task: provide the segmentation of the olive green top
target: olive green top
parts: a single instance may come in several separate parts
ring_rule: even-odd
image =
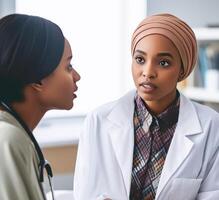
[[[0,110],[0,200],[45,200],[45,195],[42,189],[42,185],[38,182],[39,177],[39,173],[38,166],[39,160],[33,144],[29,137],[25,131],[14,117],[8,113]]]

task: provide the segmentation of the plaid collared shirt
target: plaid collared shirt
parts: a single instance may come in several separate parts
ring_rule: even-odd
[[[135,101],[134,124],[134,133],[135,141],[133,159],[132,175],[130,195],[130,200],[151,200],[155,199],[156,193],[158,186],[161,174],[167,153],[177,124],[179,112],[179,106],[180,102],[179,98],[179,94],[177,92],[177,97],[173,103],[162,113],[156,116],[151,115],[147,108],[147,107],[143,100],[136,94]]]

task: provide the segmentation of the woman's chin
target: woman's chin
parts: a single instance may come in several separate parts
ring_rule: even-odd
[[[73,105],[73,101],[70,102],[65,104],[64,104],[56,106],[55,106],[52,108],[48,110],[55,110],[53,109],[60,110],[71,110],[72,109],[74,104]]]
[[[69,110],[73,108],[74,104],[73,101],[67,105],[66,106],[65,110]]]
[[[151,94],[140,92],[138,92],[138,95],[145,101],[152,101],[156,100],[155,96]]]

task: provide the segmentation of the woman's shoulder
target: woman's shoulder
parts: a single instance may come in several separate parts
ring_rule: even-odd
[[[189,99],[190,98],[188,98],[181,94],[184,105],[185,104],[190,106],[186,106],[187,109],[192,109],[192,107],[194,108],[196,112],[200,119],[206,119],[204,120],[209,119],[219,121],[219,114],[218,112],[207,105],[202,104]]]
[[[7,146],[11,148],[18,148],[18,147],[23,149],[24,148],[29,144],[30,144],[29,138],[27,136],[24,130],[23,129],[12,122],[11,122],[8,120],[3,120],[1,117],[0,122],[0,146]]]
[[[203,130],[207,131],[207,132],[211,133],[210,135],[217,137],[219,139],[218,135],[219,127],[218,129],[219,119],[219,113],[217,111],[206,105],[201,104],[197,102],[191,101],[191,102],[195,109],[196,114],[198,118],[200,124]]]
[[[14,163],[15,161],[18,166],[19,164],[20,163],[25,163],[29,165],[29,164],[35,155],[35,153],[32,142],[31,141],[26,134],[26,132],[19,127],[16,126],[7,122],[0,121],[0,153],[2,156],[1,158],[3,163],[7,164],[6,165],[10,162]]]
[[[212,121],[214,121],[218,123],[219,123],[219,113],[217,111],[206,105],[201,104],[196,102],[192,102],[197,112],[198,116],[202,119],[206,120],[208,119]]]

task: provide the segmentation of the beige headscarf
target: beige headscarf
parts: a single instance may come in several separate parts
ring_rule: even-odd
[[[153,15],[144,19],[138,26],[136,30],[134,32],[132,38],[131,50],[133,56],[136,46],[141,39],[149,35],[155,34],[159,34],[164,36],[171,40],[178,50],[179,53],[181,58],[184,70],[184,74],[181,78],[181,80],[185,79],[192,71],[196,63],[197,57],[197,43],[195,35],[191,28],[183,21],[175,16],[174,15],[166,14],[160,14],[156,15]]]

